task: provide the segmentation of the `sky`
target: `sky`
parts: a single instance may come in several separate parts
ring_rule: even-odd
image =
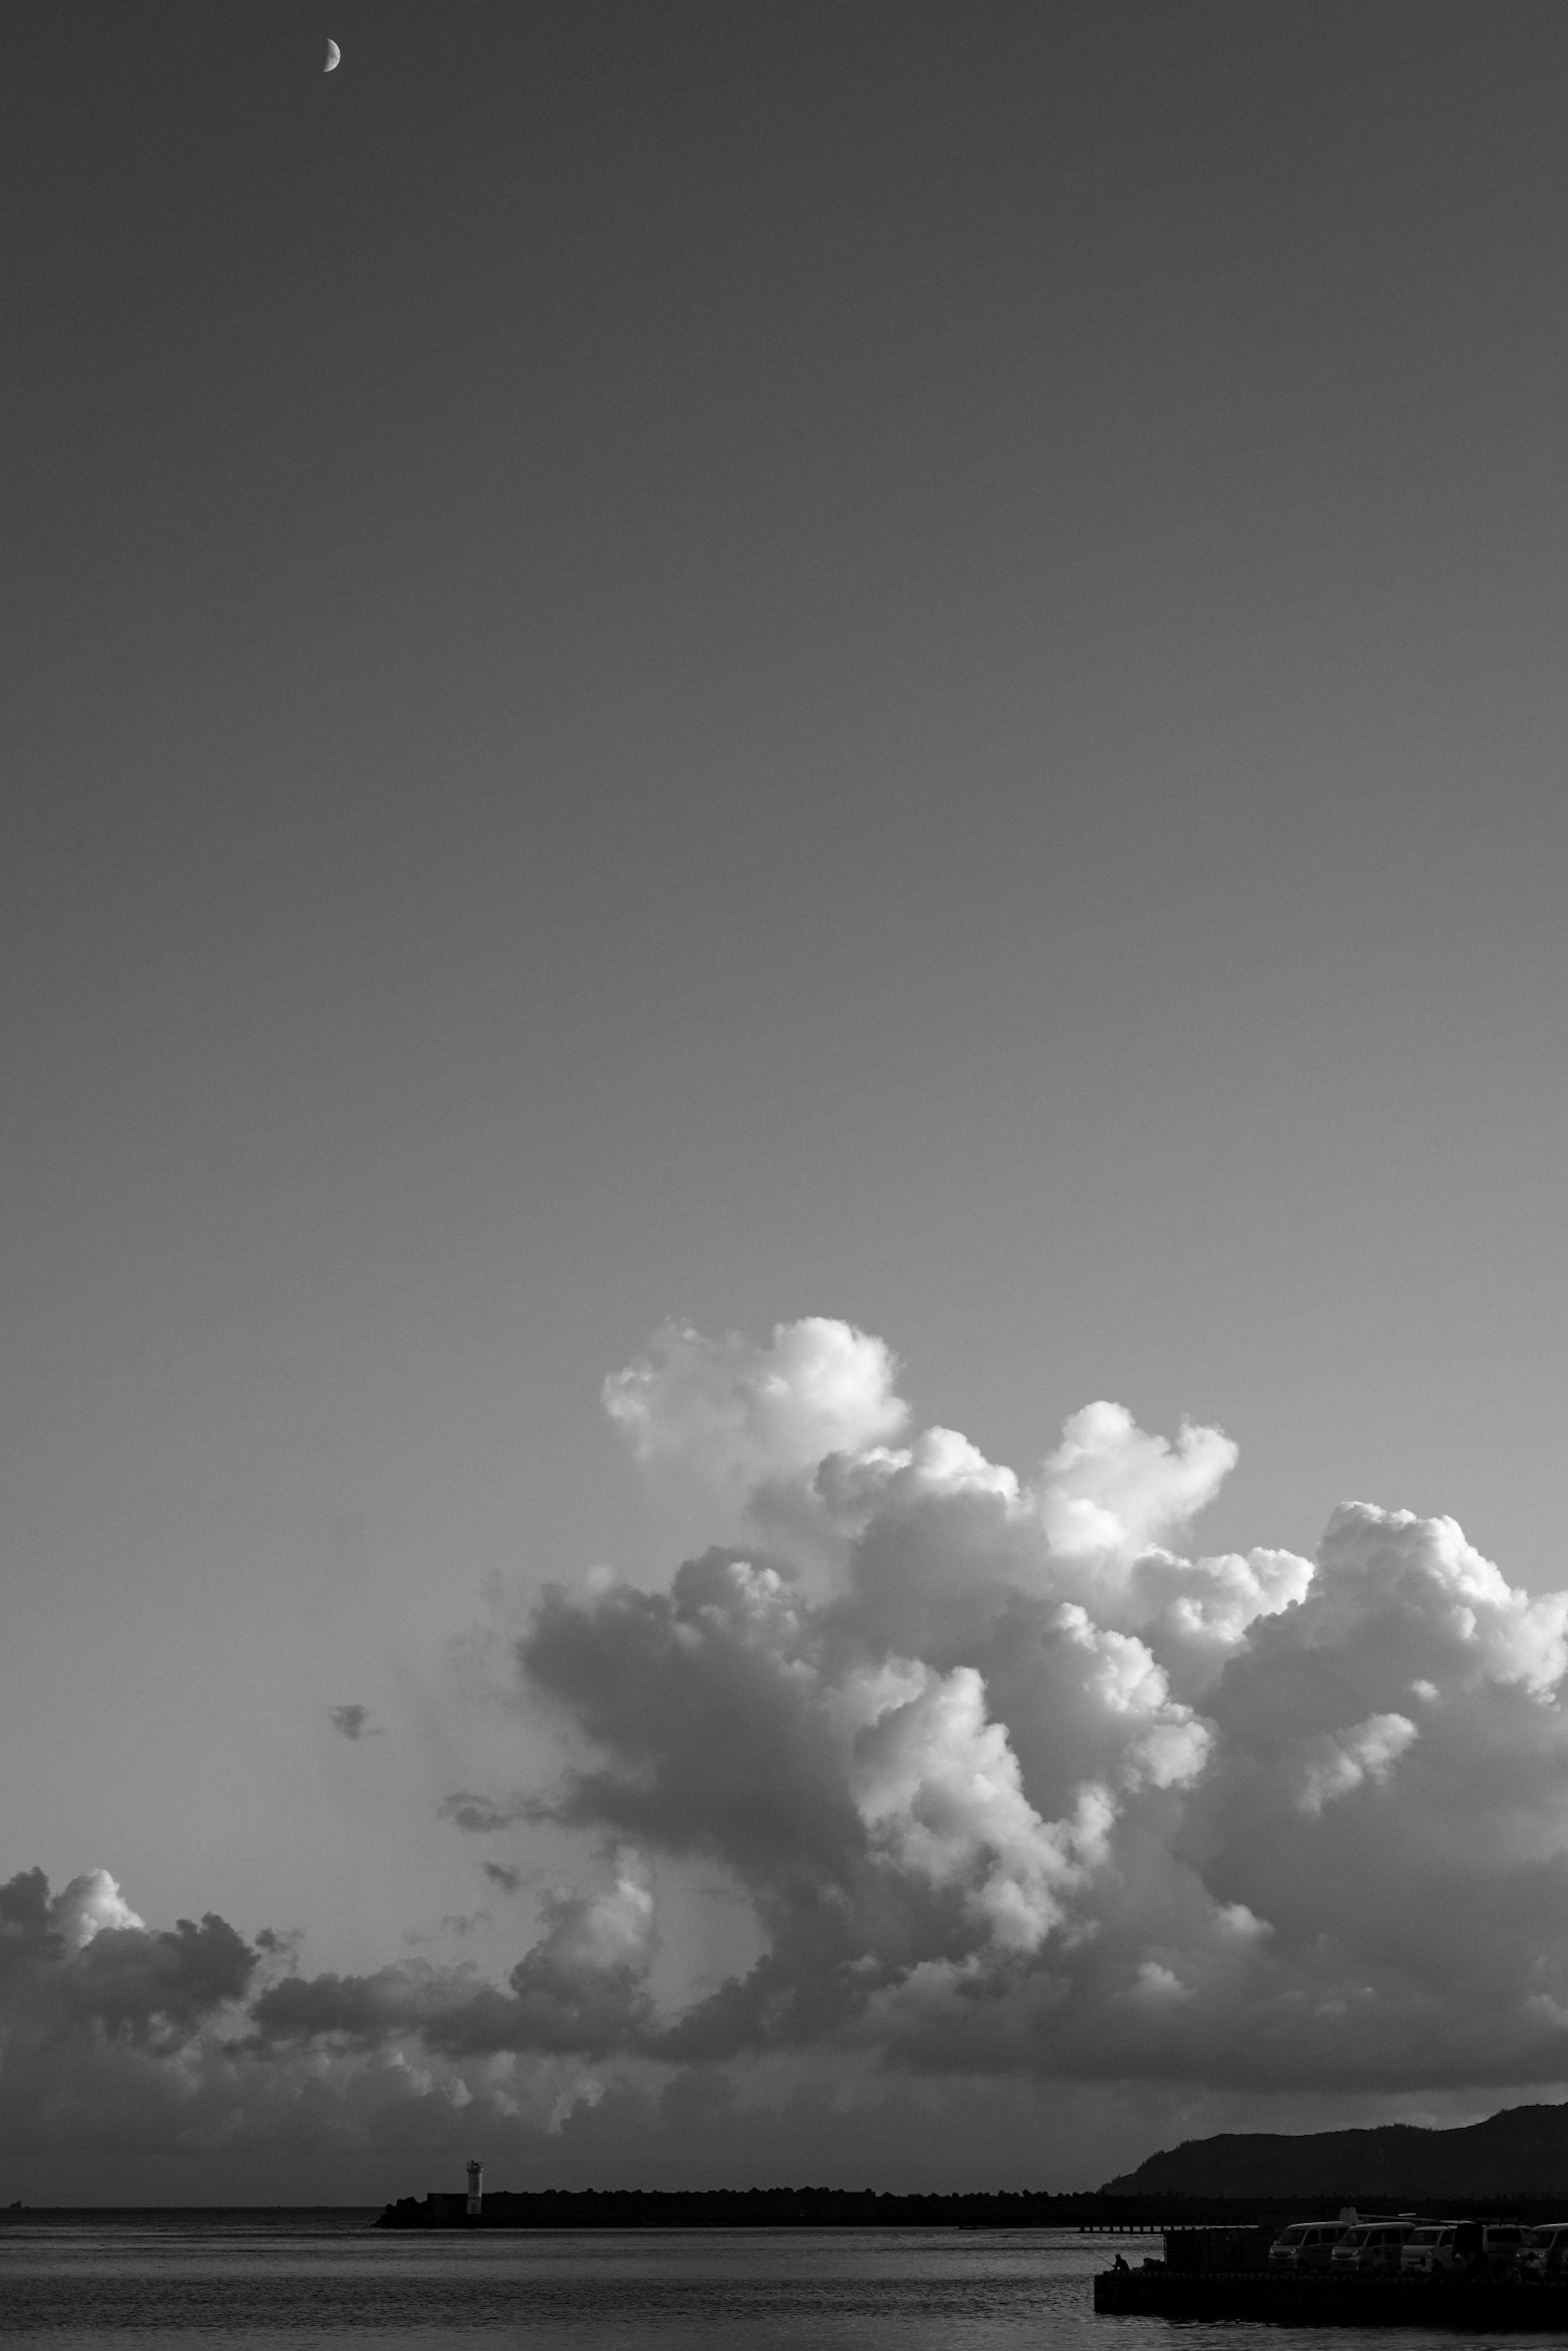
[[[0,2200],[372,2200],[460,2181],[470,2151],[505,2185],[1084,2186],[1203,2129],[1469,2117],[1568,2081],[1562,1494],[1568,540],[1568,19],[1538,0],[570,0],[15,3],[0,33],[4,425],[0,1641]]]

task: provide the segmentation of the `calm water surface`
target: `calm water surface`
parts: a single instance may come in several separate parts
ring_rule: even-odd
[[[183,2351],[434,2351],[449,2345],[464,2351],[1456,2351],[1456,2335],[1188,2325],[1092,2315],[1089,2280],[1112,2256],[1105,2241],[1054,2231],[636,2231],[428,2235],[372,2232],[369,2214],[231,2215],[9,2220],[0,2230],[0,2335],[5,2346],[66,2351],[172,2341]],[[1568,2351],[1568,2336],[1531,2335],[1518,2342]]]

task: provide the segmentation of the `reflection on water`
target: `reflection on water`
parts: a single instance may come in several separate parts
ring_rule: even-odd
[[[57,2222],[16,2219],[0,2229],[0,2337],[53,2351],[98,2351],[119,2337],[178,2338],[181,2351],[320,2351],[352,2342],[355,2351],[431,2351],[460,2340],[465,2351],[672,2351],[683,2344],[747,2351],[1145,2351],[1158,2342],[1176,2351],[1291,2351],[1292,2345],[1329,2351],[1317,2331],[1093,2317],[1088,2281],[1111,2257],[1105,2241],[1054,2231],[645,2231],[406,2235],[371,2232],[367,2213],[278,2215],[81,2216]],[[1454,2351],[1455,2337],[1405,2331],[1376,2339],[1401,2351]],[[1335,2330],[1331,2351],[1367,2351],[1362,2333]],[[1547,2351],[1558,2337],[1528,2338]]]

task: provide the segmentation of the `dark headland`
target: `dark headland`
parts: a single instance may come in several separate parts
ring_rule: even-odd
[[[1105,2183],[1103,2195],[1145,2200],[1172,2196],[1219,2199],[1340,2198],[1348,2202],[1428,2206],[1435,2200],[1568,2200],[1568,2104],[1509,2108],[1474,2125],[1446,2129],[1398,2125],[1304,2135],[1225,2134],[1188,2142],[1154,2155],[1134,2171]]]

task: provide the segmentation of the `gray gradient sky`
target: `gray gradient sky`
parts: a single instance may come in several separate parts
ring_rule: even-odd
[[[112,1869],[140,1912],[304,1928],[313,1966],[364,1968],[484,1897],[475,1845],[435,1817],[453,1787],[526,1782],[549,1735],[458,1702],[450,1643],[501,1599],[601,1562],[663,1582],[675,1557],[601,1413],[598,1387],[671,1315],[714,1332],[833,1314],[888,1339],[918,1410],[1028,1472],[1091,1397],[1119,1398],[1148,1429],[1218,1422],[1241,1447],[1204,1545],[1312,1547],[1340,1499],[1448,1513],[1526,1589],[1568,1583],[1562,1501],[1568,542],[1568,16],[1551,3],[671,0],[655,5],[14,3],[4,35],[4,852],[0,1871]]]

